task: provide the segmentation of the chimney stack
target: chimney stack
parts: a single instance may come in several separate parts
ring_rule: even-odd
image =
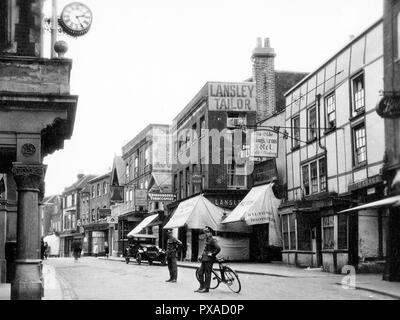
[[[276,108],[275,91],[275,80],[274,59],[276,55],[274,49],[270,47],[270,38],[264,38],[264,45],[262,45],[262,38],[257,38],[257,47],[252,51],[253,71],[253,80],[256,84],[256,92],[257,114],[257,121],[263,120],[275,112]]]

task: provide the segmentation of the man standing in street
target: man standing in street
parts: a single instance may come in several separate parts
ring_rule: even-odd
[[[182,245],[182,242],[177,239],[173,236],[171,228],[167,231],[168,235],[167,248],[166,253],[168,266],[170,277],[166,282],[176,282],[177,280],[177,252],[178,248]]]
[[[204,293],[209,291],[213,264],[216,258],[216,256],[220,251],[221,249],[216,240],[212,236],[212,230],[210,227],[206,226],[203,231],[206,236],[205,243],[205,247],[202,256],[198,258],[201,262],[201,265],[199,269],[198,276],[198,280],[200,284],[200,288],[194,291],[196,292]]]

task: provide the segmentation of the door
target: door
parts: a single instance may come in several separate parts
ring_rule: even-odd
[[[358,263],[358,212],[357,212],[350,214],[348,220],[348,256],[349,256],[348,261],[349,264],[354,266],[357,267]]]

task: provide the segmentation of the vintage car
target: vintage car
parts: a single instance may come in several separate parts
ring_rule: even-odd
[[[135,236],[130,237],[129,246],[125,252],[125,260],[127,264],[129,263],[131,258],[136,260],[139,265],[143,261],[148,261],[150,266],[154,261],[159,261],[162,265],[166,265],[167,262],[165,250],[162,249],[155,245],[156,236],[152,235],[138,234],[133,235]]]

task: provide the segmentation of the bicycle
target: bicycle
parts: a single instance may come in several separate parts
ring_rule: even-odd
[[[229,267],[224,264],[223,258],[217,258],[216,262],[218,262],[219,266],[219,270],[215,271],[213,268],[212,272],[210,285],[210,289],[216,289],[219,285],[222,282],[227,285],[230,290],[235,293],[239,293],[241,289],[241,284],[238,276],[236,272]],[[198,273],[200,268],[201,267],[197,268],[195,273],[198,280],[200,279]]]

